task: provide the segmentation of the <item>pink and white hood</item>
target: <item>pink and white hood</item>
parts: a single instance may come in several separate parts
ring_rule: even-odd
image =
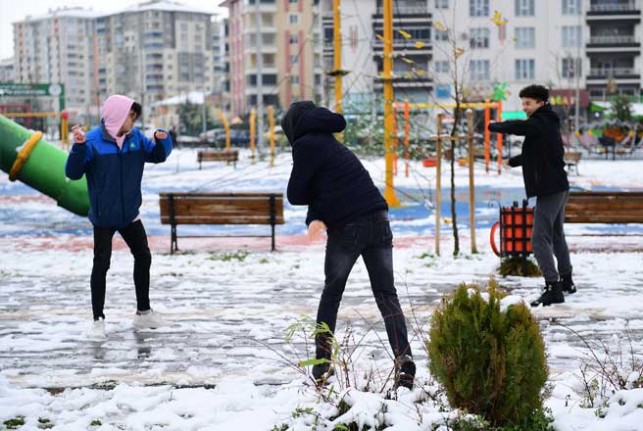
[[[118,137],[118,133],[128,117],[130,110],[135,101],[128,97],[121,95],[113,95],[108,97],[103,106],[102,112],[103,116],[103,120],[105,128],[111,137],[115,139],[119,148],[122,148],[122,145],[127,135],[125,135]]]

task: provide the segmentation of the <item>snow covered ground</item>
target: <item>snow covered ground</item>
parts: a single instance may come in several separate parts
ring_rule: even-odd
[[[176,150],[166,164],[147,167],[142,215],[153,251],[151,305],[173,322],[171,326],[153,331],[135,332],[130,323],[135,304],[131,279],[132,259],[120,240],[116,244],[108,281],[106,308],[108,341],[98,344],[85,341],[83,334],[90,322],[89,275],[91,264],[91,228],[88,222],[55,206],[55,202],[24,185],[9,182],[5,173],[0,175],[0,430],[4,421],[25,419],[22,430],[49,428],[59,430],[241,430],[310,429],[317,413],[319,430],[332,430],[330,404],[322,403],[309,378],[292,364],[313,355],[311,343],[299,330],[291,340],[287,330],[306,317],[314,318],[323,279],[323,245],[305,242],[305,208],[285,206],[286,224],[277,228],[278,251],[271,254],[267,240],[233,239],[178,240],[183,253],[169,256],[169,226],[159,224],[158,191],[284,191],[291,165],[290,154],[280,154],[271,168],[267,159],[252,163],[245,152],[237,168],[220,163],[208,163],[199,171],[194,150]],[[457,413],[431,397],[438,388],[428,372],[425,342],[430,314],[442,295],[463,282],[484,284],[495,273],[500,260],[489,250],[489,229],[498,216],[498,207],[523,198],[520,170],[486,173],[483,164],[476,165],[476,218],[478,254],[470,254],[467,169],[456,166],[456,189],[462,256],[453,259],[446,166],[443,172],[443,229],[440,256],[435,255],[435,218],[430,203],[435,197],[435,170],[411,163],[409,177],[404,176],[404,161],[399,162],[395,185],[403,207],[390,211],[396,242],[394,254],[397,287],[413,336],[412,346],[418,367],[417,386],[412,392],[400,388],[397,400],[384,400],[384,393],[348,392],[355,421],[375,425],[385,403],[389,430],[432,430]],[[602,354],[604,344],[623,371],[636,366],[641,380],[643,316],[642,226],[568,225],[567,230],[579,293],[568,297],[564,304],[532,310],[540,320],[547,347],[552,395],[545,403],[553,412],[556,430],[643,430],[643,388],[609,394],[609,403],[587,409],[580,369],[586,364],[596,364],[591,353]],[[386,390],[392,365],[383,325],[371,295],[366,270],[360,261],[351,274],[338,319],[338,338],[352,334],[354,376],[373,371],[373,380]],[[580,175],[569,177],[575,187],[591,189],[643,190],[642,161],[586,160],[579,165]],[[508,276],[499,284],[527,300],[538,294],[540,279]],[[191,228],[200,233],[266,233],[267,227],[202,227]],[[376,183],[383,186],[384,164],[381,159],[364,161]],[[630,231],[640,236],[613,236]],[[191,230],[180,225],[180,234]],[[603,236],[581,236],[597,232]]]

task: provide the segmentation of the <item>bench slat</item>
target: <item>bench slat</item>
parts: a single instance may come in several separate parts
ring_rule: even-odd
[[[565,209],[565,222],[570,223],[643,223],[643,192],[574,192],[570,193],[570,197]]]

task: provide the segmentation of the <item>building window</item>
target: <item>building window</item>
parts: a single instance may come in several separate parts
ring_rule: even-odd
[[[535,48],[535,27],[515,27],[515,44],[516,48],[522,48],[524,49]]]
[[[298,75],[292,75],[290,79],[292,85],[293,84],[299,84],[300,80]]]
[[[516,59],[515,62],[515,80],[531,80],[535,79],[535,59]]]
[[[574,78],[577,76],[582,76],[582,72],[581,67],[582,67],[582,63],[581,59],[577,58],[573,58],[569,57],[570,58],[563,58],[561,66],[561,77],[569,79]]]
[[[294,25],[298,24],[299,22],[299,14],[294,13],[290,13],[288,17],[289,21],[289,24]]]
[[[446,31],[435,31],[435,41],[448,41],[449,39],[449,34],[448,30],[444,30]]]
[[[581,12],[581,6],[580,1],[582,0],[562,0],[562,14],[565,15],[579,15]]]
[[[516,16],[534,16],[535,14],[534,0],[515,0],[515,12]]]
[[[439,61],[435,61],[434,67],[436,75],[437,74],[448,74],[449,72],[449,61],[445,61],[441,60]]]
[[[490,64],[489,60],[471,60],[469,67],[469,77],[471,82],[480,81],[490,81]]]
[[[469,40],[470,48],[474,49],[479,48],[489,48],[489,42],[490,32],[488,28],[472,28],[470,31],[470,36]]]
[[[290,58],[290,64],[293,65],[297,65],[298,63],[298,55],[291,55]]]
[[[562,26],[562,48],[577,48],[581,46],[581,26]]]
[[[294,34],[291,34],[290,37],[290,44],[298,44],[298,35]]]
[[[471,17],[489,17],[489,0],[469,0],[470,3],[469,8]]]
[[[435,0],[435,8],[438,9],[449,9],[449,0]]]

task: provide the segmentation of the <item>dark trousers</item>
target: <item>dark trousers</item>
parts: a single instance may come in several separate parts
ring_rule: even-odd
[[[121,229],[98,227],[94,225],[94,255],[91,279],[91,293],[93,314],[95,321],[100,317],[104,318],[104,308],[106,288],[106,275],[110,267],[112,248],[112,239],[117,230],[128,246],[134,258],[134,270],[133,274],[138,311],[145,311],[150,309],[149,298],[151,255],[145,230],[142,221],[138,220]]]
[[[567,275],[572,273],[572,267],[564,231],[565,206],[568,199],[569,191],[564,191],[557,194],[537,197],[536,205],[534,211],[534,218],[532,236],[532,243],[534,255],[542,272],[546,282],[557,282],[560,275]]]
[[[321,297],[317,317],[317,324],[326,323],[333,334],[335,330],[338,310],[348,277],[358,257],[362,256],[368,272],[373,293],[378,307],[383,318],[390,345],[396,358],[406,355],[412,355],[408,340],[405,318],[401,309],[394,283],[392,256],[392,236],[387,211],[383,210],[362,217],[341,227],[329,229],[325,257],[325,284]],[[321,334],[316,337],[316,358],[330,358],[329,334]]]

